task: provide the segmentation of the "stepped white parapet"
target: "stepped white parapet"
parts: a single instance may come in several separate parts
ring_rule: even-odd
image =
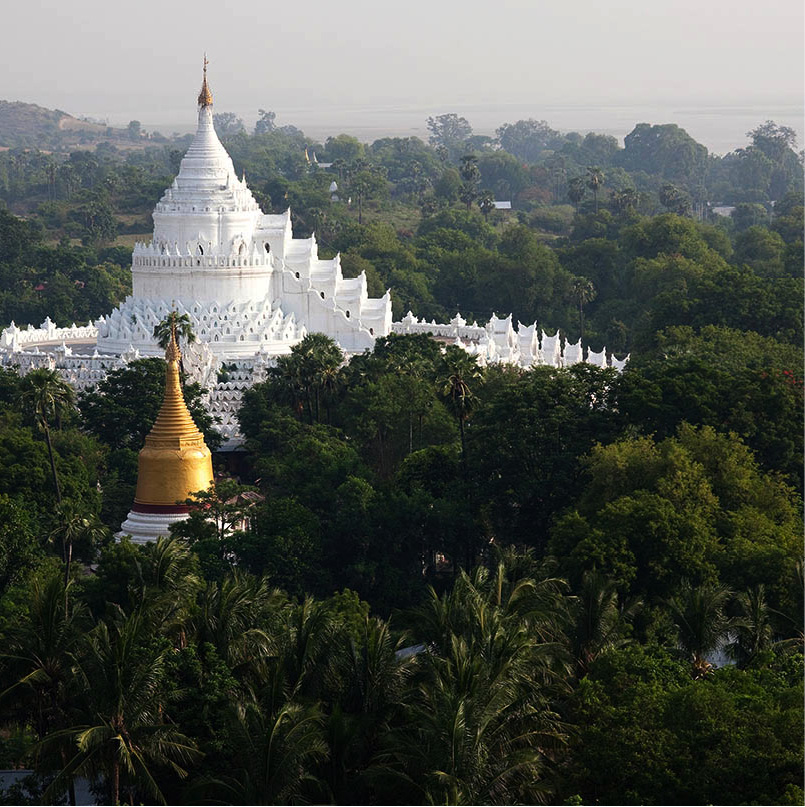
[[[501,363],[513,364],[525,368],[537,365],[556,367],[569,367],[580,362],[584,362],[603,368],[610,367],[621,371],[629,360],[629,356],[619,360],[604,348],[597,353],[587,349],[587,358],[581,340],[571,343],[561,338],[559,334],[549,335],[535,323],[528,325],[518,322],[517,329],[513,327],[511,314],[505,318],[498,318],[494,313],[485,326],[470,325],[458,314],[447,324],[417,318],[410,310],[403,319],[392,324],[392,332],[400,334],[428,334],[435,338],[451,342],[477,357],[480,364]]]

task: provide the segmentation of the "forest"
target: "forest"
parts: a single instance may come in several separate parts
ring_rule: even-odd
[[[232,115],[217,116],[219,135],[267,212],[292,207],[296,233],[316,232],[322,254],[341,252],[345,275],[366,271],[372,294],[391,287],[396,314],[485,320],[493,311],[631,358],[624,369],[480,366],[467,353],[424,336],[387,336],[345,364],[337,344],[311,333],[246,393],[239,415],[244,447],[215,455],[216,484],[192,499],[192,517],[144,548],[113,539],[133,500],[138,453],[161,405],[165,367],[161,359],[136,360],[79,396],[52,371],[0,371],[0,768],[35,771],[0,796],[0,803],[74,803],[76,783],[89,782],[101,803],[240,804],[801,804],[803,799],[803,546],[802,163],[791,131],[769,122],[750,132],[747,148],[717,158],[677,127],[639,124],[625,140],[554,132],[543,120],[504,124],[494,139],[477,136],[457,114],[430,119],[431,142],[397,137],[365,144],[343,134],[315,144],[265,111],[252,134]],[[147,238],[149,212],[179,164],[181,143],[123,153],[112,144],[64,156],[12,148],[0,160],[0,322],[85,321],[107,312],[128,293],[131,238]],[[185,384],[185,399],[211,450],[221,444],[198,384]]]

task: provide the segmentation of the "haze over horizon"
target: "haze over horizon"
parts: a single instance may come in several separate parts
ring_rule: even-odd
[[[511,117],[545,117],[558,128],[570,128],[548,117],[543,108],[641,108],[654,110],[667,123],[676,109],[708,107],[787,111],[778,122],[794,126],[802,138],[804,11],[799,0],[775,0],[761,9],[749,0],[677,0],[673,4],[615,0],[604,6],[591,0],[545,0],[537,4],[507,0],[495,4],[410,1],[400,14],[360,0],[344,0],[336,4],[312,0],[301,9],[283,3],[269,9],[255,0],[243,0],[227,9],[209,0],[169,4],[143,0],[134,15],[102,0],[81,0],[56,6],[37,0],[8,9],[3,46],[7,67],[2,97],[104,118],[117,126],[134,117],[154,126],[185,128],[193,124],[188,114],[200,77],[202,52],[210,57],[210,78],[218,108],[253,120],[258,107],[277,110],[279,122],[315,128],[319,109],[322,124],[395,129],[383,120],[411,111],[465,113],[480,132],[504,121],[491,119],[491,110],[511,111]],[[424,119],[414,126],[407,118],[399,126],[424,137]],[[591,120],[586,126],[615,130],[619,125]],[[490,122],[471,119],[471,109],[484,110]]]

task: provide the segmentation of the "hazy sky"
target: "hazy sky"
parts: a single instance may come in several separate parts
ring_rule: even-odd
[[[258,106],[275,110],[406,105],[461,111],[461,105],[508,103],[538,106],[549,104],[687,104],[748,105],[760,103],[803,104],[803,0],[485,0],[411,0],[396,2],[353,0],[273,0],[141,0],[124,4],[116,0],[16,0],[5,4],[0,42],[0,98],[30,101],[76,113],[168,123],[184,122],[197,94],[203,50],[210,59],[210,80],[218,108],[253,117]]]

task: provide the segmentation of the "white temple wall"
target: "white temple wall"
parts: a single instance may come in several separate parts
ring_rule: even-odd
[[[155,226],[153,240],[157,243],[165,242],[170,245],[177,243],[181,252],[188,243],[193,254],[199,242],[206,253],[209,242],[214,246],[222,246],[226,253],[236,238],[242,238],[246,243],[250,243],[260,211],[221,211],[207,208],[204,212],[185,211],[185,205],[176,205],[177,211],[154,211],[153,216]]]
[[[187,307],[195,301],[205,302],[222,301],[244,302],[262,300],[270,291],[271,267],[261,258],[262,266],[243,266],[233,267],[221,266],[201,267],[174,266],[169,273],[160,267],[158,271],[149,271],[150,267],[132,267],[133,297],[139,299],[169,300],[180,299]],[[172,263],[201,263],[228,262],[226,258],[177,258]],[[171,263],[171,258],[157,259],[151,260]]]

